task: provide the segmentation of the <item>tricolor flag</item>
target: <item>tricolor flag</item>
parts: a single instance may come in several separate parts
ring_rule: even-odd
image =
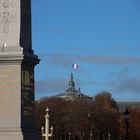
[[[77,69],[78,69],[78,64],[72,64],[72,68]]]

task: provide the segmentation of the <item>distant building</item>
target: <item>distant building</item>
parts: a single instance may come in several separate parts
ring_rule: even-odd
[[[73,76],[73,73],[71,73],[69,82],[68,83],[68,87],[66,91],[55,96],[55,97],[60,98],[62,98],[68,100],[73,100],[79,98],[92,99],[92,97],[90,97],[82,93],[80,88],[78,89],[75,88],[75,84]]]
[[[123,112],[127,109],[125,108],[132,109],[137,109],[135,108],[140,109],[140,102],[130,102],[124,101],[126,102],[117,102],[119,109],[120,112]]]
[[[51,97],[52,98],[59,98],[67,100],[70,100],[81,99],[79,98],[83,99],[87,99],[94,100],[94,97],[87,96],[86,94],[82,93],[80,88],[76,89],[74,80],[73,75],[73,73],[71,73],[70,76],[70,80],[68,82],[68,89],[67,87],[66,91],[63,92]],[[131,109],[140,108],[140,102],[129,102],[123,101],[125,102],[118,102],[120,101],[116,102],[118,106],[120,112],[124,112],[126,109],[127,108]]]

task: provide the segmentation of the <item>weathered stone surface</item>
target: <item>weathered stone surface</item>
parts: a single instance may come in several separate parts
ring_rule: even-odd
[[[3,128],[9,128],[11,127],[16,128],[20,127],[20,107],[19,109],[20,103],[20,86],[21,88],[20,81],[20,65],[14,65],[10,64],[10,65],[1,64],[0,67],[0,129]]]
[[[31,56],[29,57],[20,54],[18,55],[12,56],[8,53],[7,57],[2,58],[2,55],[0,55],[0,140],[41,140],[41,139],[37,133],[35,128],[34,113],[34,69],[35,63],[32,62],[37,62],[36,57],[32,57],[33,60],[31,60]]]
[[[0,49],[1,47],[0,51],[2,51],[10,49],[10,51],[20,50],[19,49],[19,47],[23,47],[25,49],[23,50],[29,52],[33,51],[31,49],[31,1],[29,0],[0,0]],[[7,48],[3,50],[2,48],[5,43]]]
[[[35,65],[39,63],[39,60],[37,56],[33,54],[31,43],[31,0],[0,0],[0,140],[42,140],[39,136],[36,131],[34,117],[34,69]]]

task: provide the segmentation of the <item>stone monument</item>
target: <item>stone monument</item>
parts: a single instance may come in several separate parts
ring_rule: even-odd
[[[0,140],[41,140],[41,139],[37,132],[35,128],[34,113],[34,69],[35,65],[39,63],[39,59],[34,53],[32,49],[31,30],[31,0],[0,0]]]

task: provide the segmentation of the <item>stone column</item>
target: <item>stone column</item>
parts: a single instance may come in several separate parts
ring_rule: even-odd
[[[0,0],[0,140],[41,140],[41,138],[38,134],[35,127],[34,114],[34,69],[35,65],[39,63],[38,56],[33,53],[31,41],[31,0]]]

